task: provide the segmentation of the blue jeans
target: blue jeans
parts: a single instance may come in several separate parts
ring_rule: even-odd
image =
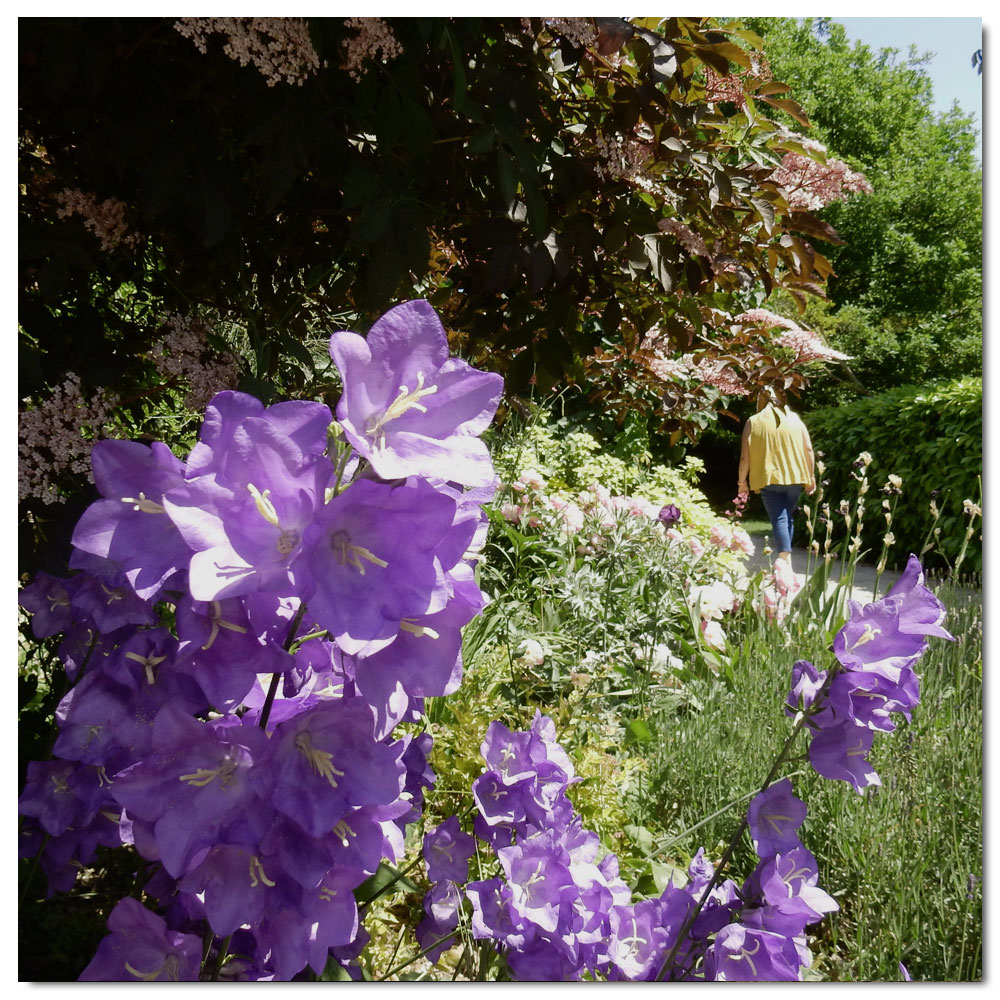
[[[773,528],[775,551],[780,552],[790,552],[794,527],[793,515],[803,488],[802,484],[790,485],[771,484],[762,488],[760,494]]]

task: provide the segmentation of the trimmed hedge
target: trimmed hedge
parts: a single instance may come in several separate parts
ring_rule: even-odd
[[[863,543],[874,559],[881,551],[885,525],[880,505],[882,488],[891,472],[903,478],[891,528],[896,540],[890,552],[890,563],[902,564],[910,552],[918,553],[931,527],[930,501],[936,489],[941,529],[937,547],[923,557],[925,565],[942,567],[941,551],[952,565],[964,541],[969,519],[963,512],[963,499],[980,502],[978,475],[982,475],[982,378],[970,377],[951,381],[938,381],[919,386],[904,386],[842,406],[816,410],[804,416],[816,450],[823,453],[825,497],[834,512],[835,529],[844,523],[835,513],[842,498],[854,505],[859,484],[850,476],[860,452],[867,451],[871,456]],[[963,562],[963,571],[982,572],[981,522],[977,522]]]

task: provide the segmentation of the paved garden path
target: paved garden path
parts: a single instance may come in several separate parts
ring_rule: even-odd
[[[856,567],[851,598],[864,604],[872,601],[876,574],[874,564],[860,563]],[[774,555],[764,555],[762,551],[762,539],[755,537],[756,554],[747,560],[747,571],[752,573],[761,567],[769,567]],[[806,549],[792,547],[792,565],[800,584],[804,584],[806,579],[805,572],[808,562]],[[885,595],[900,575],[900,571],[886,569],[879,578],[878,585],[880,598]],[[831,572],[827,587],[828,593],[833,589],[840,577],[842,566],[838,559],[831,564]],[[816,564],[815,557],[813,563],[814,568]]]

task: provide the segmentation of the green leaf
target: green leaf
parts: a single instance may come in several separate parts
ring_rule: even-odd
[[[633,719],[626,727],[626,742],[648,742],[652,740],[652,733],[647,724],[642,719]]]

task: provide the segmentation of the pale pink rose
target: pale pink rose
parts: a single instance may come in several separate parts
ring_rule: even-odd
[[[668,540],[673,543],[681,541],[683,537],[680,531],[674,527],[666,528],[665,534]]]
[[[744,528],[736,527],[733,534],[733,539],[730,548],[734,551],[741,551],[751,557],[755,551],[755,545],[749,533]]]
[[[698,537],[693,536],[687,540],[691,553],[696,559],[701,557],[705,551],[704,546]]]
[[[522,490],[526,488],[534,488],[539,490],[543,489],[545,485],[545,480],[537,470],[531,469],[521,471],[518,482],[514,484],[517,489],[519,483]]]
[[[727,526],[721,523],[716,523],[711,526],[709,534],[709,539],[711,543],[720,548],[729,548],[732,540],[732,537]]]
[[[584,523],[584,517],[583,513],[575,503],[568,502],[561,511],[567,535],[572,535],[582,530]]]
[[[501,514],[506,520],[515,524],[520,522],[522,514],[522,508],[519,504],[511,503],[504,503],[501,507]]]
[[[522,659],[527,663],[535,666],[540,665],[544,662],[545,655],[543,647],[537,640],[531,639],[526,639],[523,643],[521,655]]]
[[[706,644],[717,651],[724,651],[726,647],[726,635],[717,621],[707,621],[703,619],[701,623],[701,630],[703,639]]]
[[[736,602],[736,596],[732,589],[722,581],[714,581],[713,583],[694,587],[689,591],[688,600],[690,607],[698,612],[703,619],[716,619],[721,617],[723,613],[731,610]]]

